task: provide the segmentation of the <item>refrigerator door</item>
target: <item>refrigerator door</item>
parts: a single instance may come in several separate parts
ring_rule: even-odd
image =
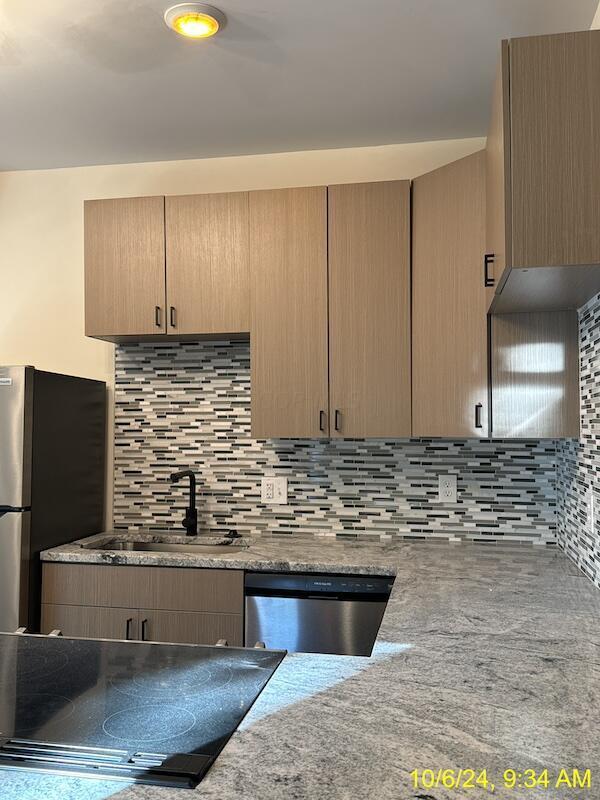
[[[31,501],[32,419],[33,415],[33,367],[0,367],[0,509],[26,509],[30,507]]]
[[[0,631],[12,632],[21,625],[27,624],[30,527],[32,436],[33,398],[33,369],[29,367],[0,367]]]
[[[29,540],[31,515],[29,511],[21,512],[5,512],[0,509],[0,632],[14,632],[20,625],[27,625],[28,613]]]

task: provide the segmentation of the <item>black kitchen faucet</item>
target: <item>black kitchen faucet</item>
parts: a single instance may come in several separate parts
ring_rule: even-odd
[[[183,478],[189,478],[190,482],[190,495],[189,504],[186,509],[185,516],[182,522],[188,536],[193,536],[197,535],[197,520],[196,497],[196,479],[194,473],[190,470],[184,470],[170,474],[170,482],[176,483]]]

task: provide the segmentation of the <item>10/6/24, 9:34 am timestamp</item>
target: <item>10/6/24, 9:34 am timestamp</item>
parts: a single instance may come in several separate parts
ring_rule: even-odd
[[[438,788],[468,790],[480,790],[493,793],[497,788],[521,790],[534,789],[540,790],[547,789],[559,790],[592,789],[592,774],[590,769],[575,768],[547,769],[529,769],[517,770],[509,767],[500,775],[494,776],[485,769],[460,768],[462,769],[441,768],[435,769],[414,769],[410,774],[412,789],[431,789]]]

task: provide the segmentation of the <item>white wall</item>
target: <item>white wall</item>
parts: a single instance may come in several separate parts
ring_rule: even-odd
[[[31,364],[39,368],[105,380],[111,385],[113,377],[113,345],[84,338],[83,273],[83,200],[91,198],[228,191],[392,179],[411,178],[476,151],[486,145],[483,138],[460,140],[198,160],[89,167],[68,169],[0,173],[0,364]]]

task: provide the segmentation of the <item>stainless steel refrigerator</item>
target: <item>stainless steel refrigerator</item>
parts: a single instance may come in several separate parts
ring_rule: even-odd
[[[0,367],[0,631],[11,632],[24,625],[32,632],[39,631],[41,592],[40,551],[101,531],[103,526],[105,495],[106,385],[102,382],[41,371],[31,367]]]

